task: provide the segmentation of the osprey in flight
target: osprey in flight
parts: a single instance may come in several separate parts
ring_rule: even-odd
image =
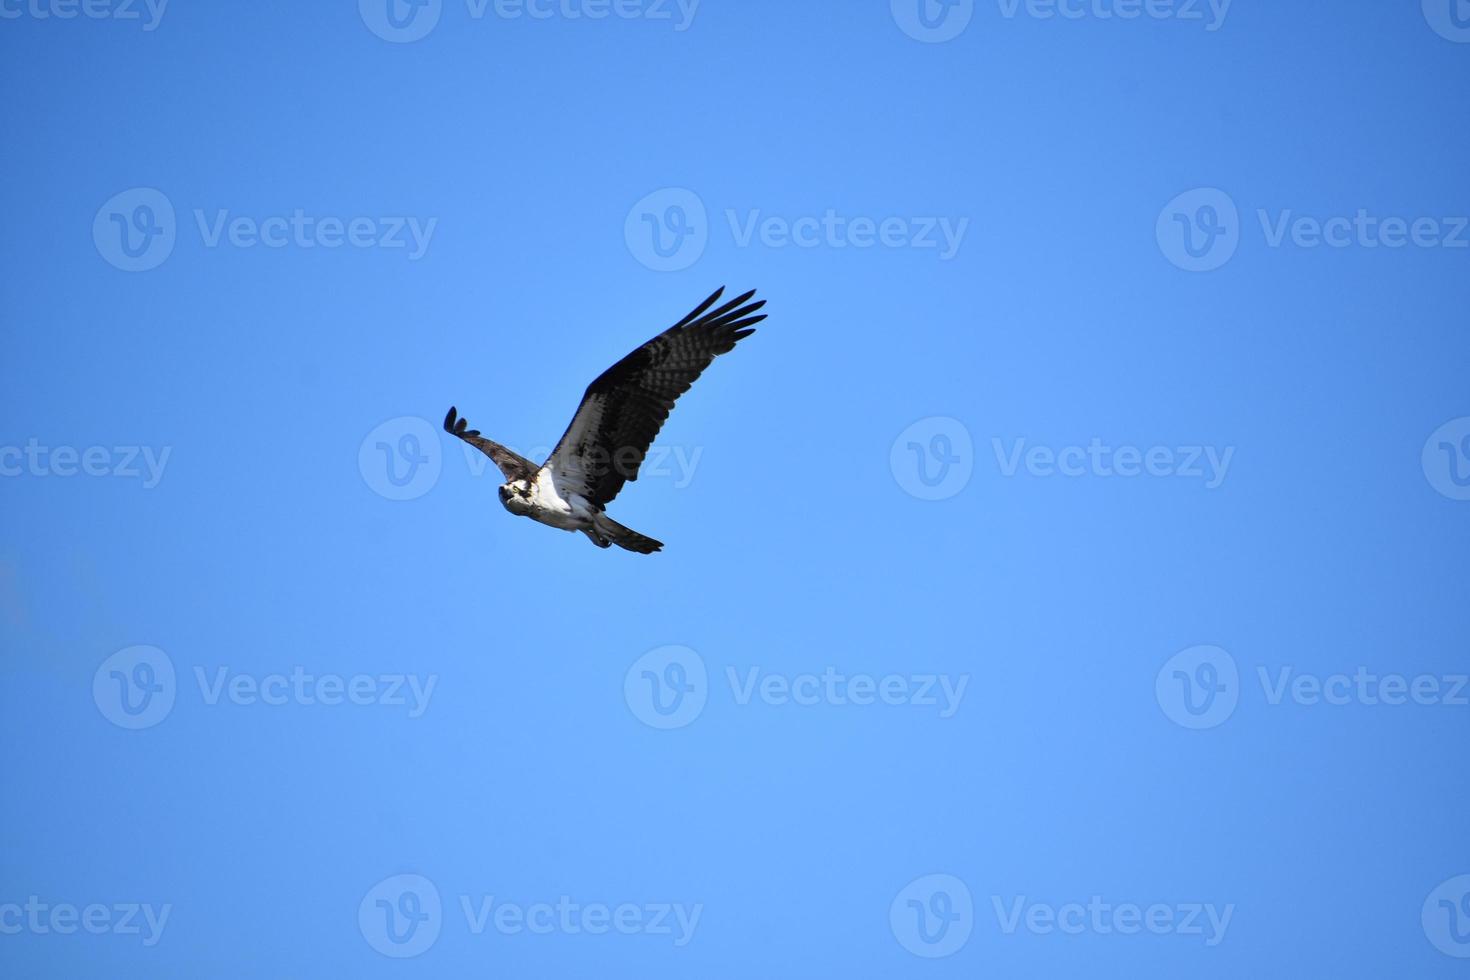
[[[750,303],[754,290],[711,310],[724,292],[722,287],[678,323],[627,355],[590,384],[568,428],[547,460],[539,466],[472,430],[452,406],[445,419],[445,430],[485,453],[507,478],[498,495],[508,511],[566,531],[581,531],[601,549],[613,544],[644,555],[661,550],[663,544],[614,522],[604,511],[626,482],[634,480],[651,443],[677,400],[717,356],[731,350],[766,314],[756,315],[765,301]]]

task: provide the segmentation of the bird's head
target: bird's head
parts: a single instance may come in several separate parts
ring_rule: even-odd
[[[504,507],[513,513],[527,513],[531,508],[531,489],[527,480],[514,480],[501,485],[498,490],[500,499]]]

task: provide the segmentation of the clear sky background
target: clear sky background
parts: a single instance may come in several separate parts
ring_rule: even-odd
[[[1151,4],[978,4],[592,1],[483,6],[465,1],[130,5],[33,0],[0,1],[0,327],[0,972],[9,977],[691,977],[1456,976],[1470,950],[1465,611],[1470,515],[1469,5],[1435,1]],[[684,398],[612,515],[668,545],[654,557],[605,550],[501,511],[494,472],[437,429],[451,403],[488,435],[528,453],[555,443],[589,380],[721,286],[759,289],[771,318]]]

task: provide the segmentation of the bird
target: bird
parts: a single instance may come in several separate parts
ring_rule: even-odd
[[[587,388],[570,424],[547,459],[538,465],[480,434],[451,406],[444,420],[444,430],[489,456],[506,479],[497,492],[505,510],[558,529],[585,534],[599,549],[614,546],[639,554],[659,553],[664,543],[623,526],[607,515],[606,509],[628,481],[635,481],[648,449],[678,399],[719,355],[730,352],[739,341],[755,332],[752,325],[766,319],[764,299],[753,303],[754,289],[716,307],[725,292],[723,286],[674,325],[629,353],[595,379]]]

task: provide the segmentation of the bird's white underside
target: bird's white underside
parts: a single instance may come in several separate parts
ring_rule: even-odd
[[[586,499],[588,465],[577,452],[578,448],[596,442],[588,436],[596,432],[601,424],[605,403],[604,398],[594,397],[584,400],[562,441],[528,485],[529,498],[512,498],[506,507],[513,512],[549,526],[569,531],[589,531],[596,528],[599,511]]]
[[[584,498],[566,485],[565,481],[559,479],[550,466],[546,466],[539,470],[534,481],[530,484],[530,508],[526,515],[543,524],[571,531],[588,529],[593,526],[597,512]]]

